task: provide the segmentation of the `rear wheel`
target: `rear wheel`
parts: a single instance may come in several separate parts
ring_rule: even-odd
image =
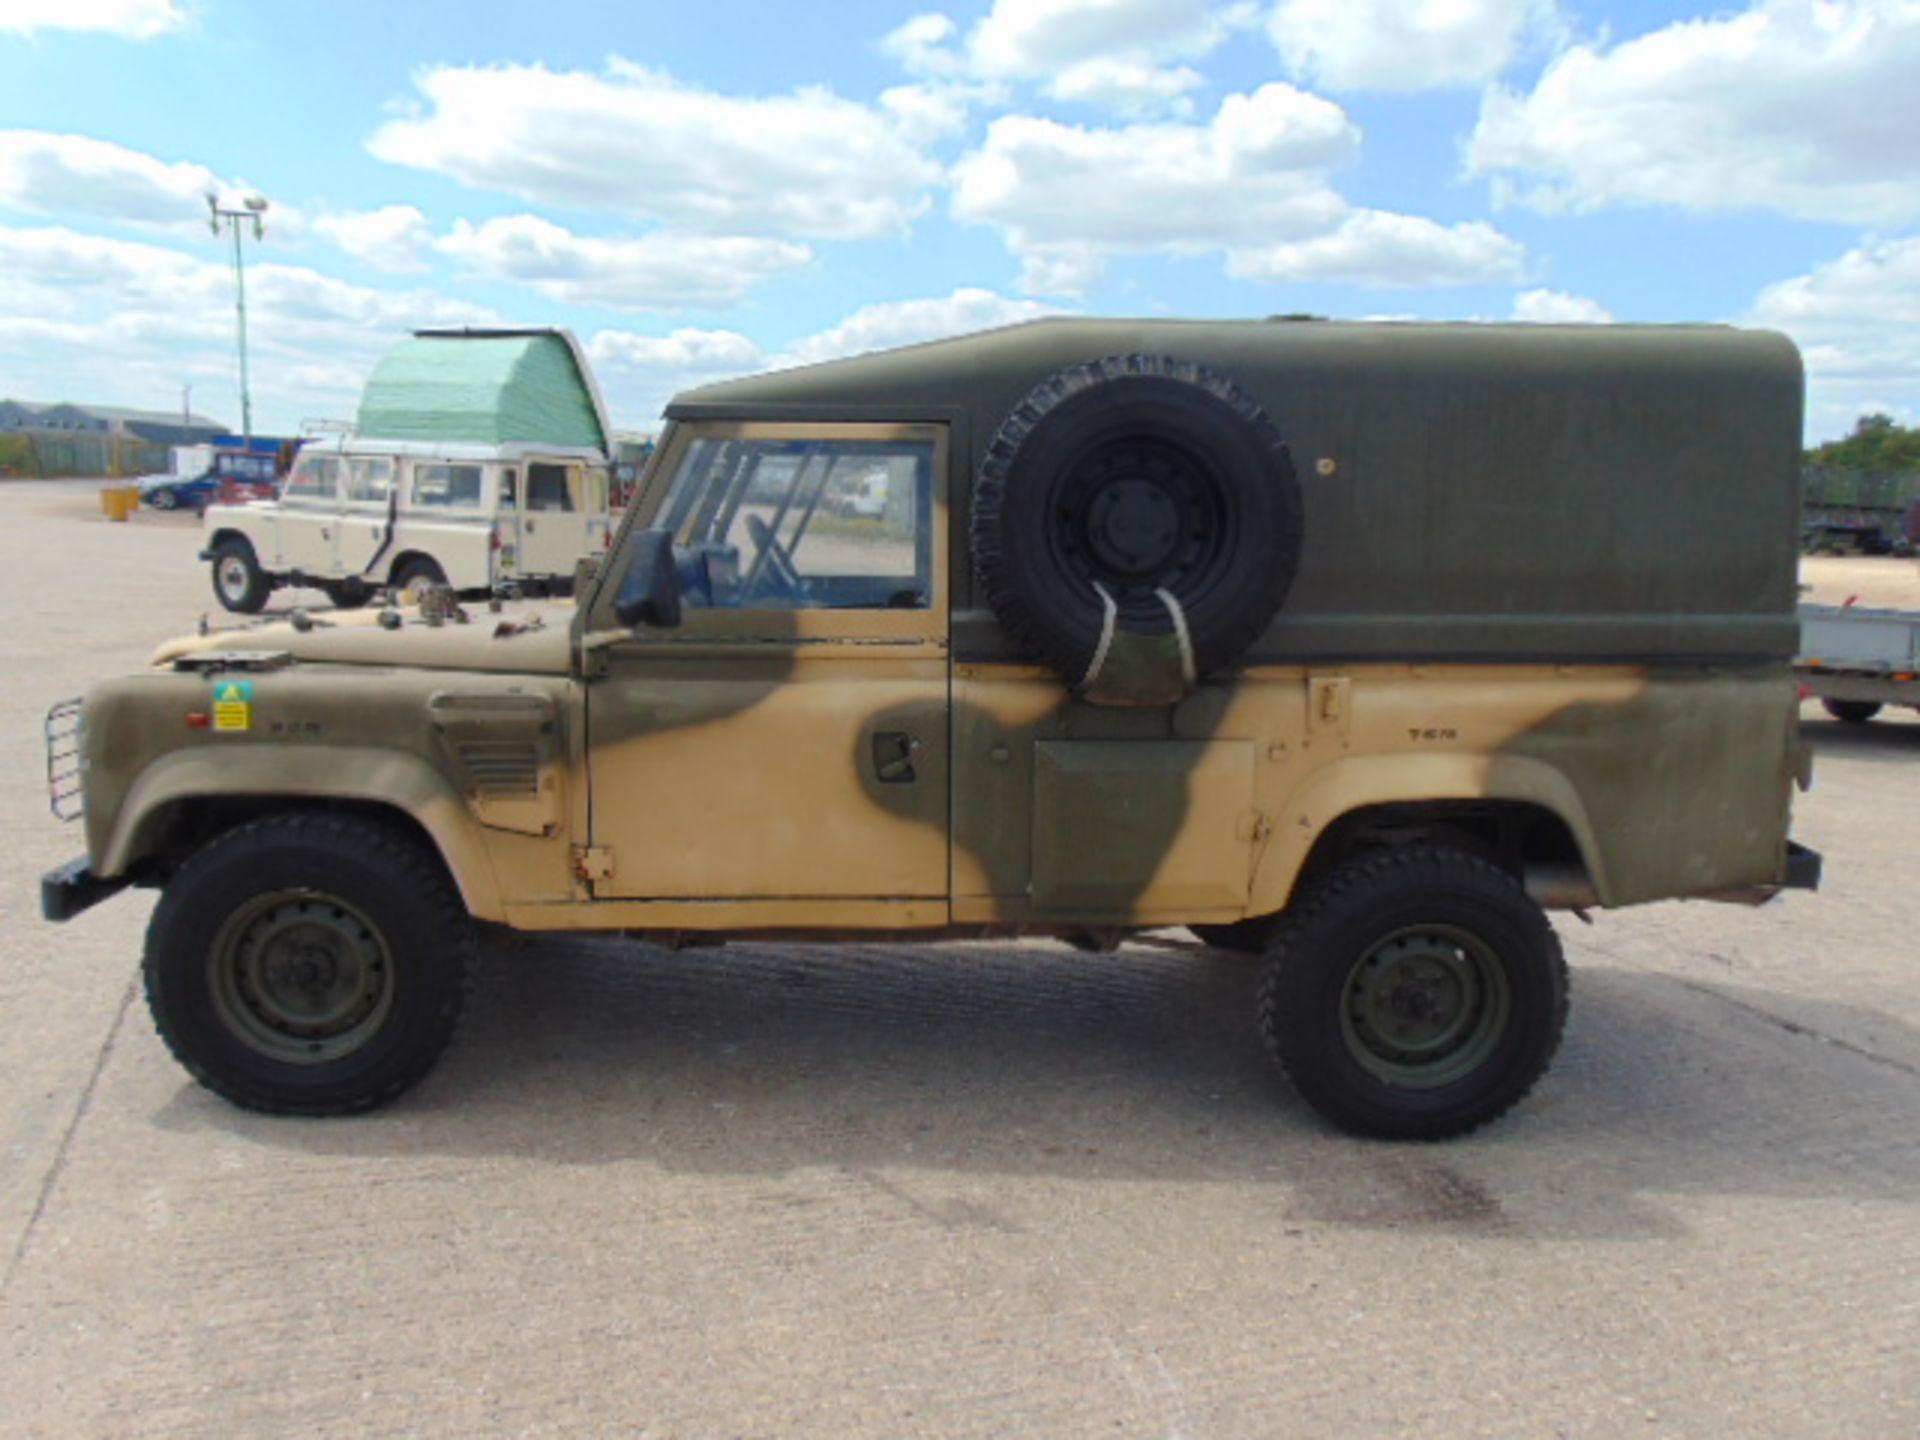
[[[1291,912],[1274,945],[1259,1008],[1267,1043],[1305,1100],[1343,1130],[1370,1137],[1432,1140],[1465,1133],[1505,1112],[1523,1097],[1546,1069],[1563,1032],[1568,1000],[1566,965],[1551,923],[1511,875],[1481,858],[1446,846],[1414,845],[1357,860],[1334,872]]]
[[[409,560],[397,567],[390,587],[398,603],[417,606],[427,586],[444,586],[447,582],[444,572],[436,562],[427,558],[422,557]]]
[[[144,502],[151,508],[164,511],[176,509],[180,503],[177,493],[169,488],[161,487],[148,492]]]
[[[167,886],[149,927],[144,968],[147,1000],[161,1035],[178,1060],[202,1084],[241,1107],[279,1113],[322,1115],[363,1111],[395,1097],[425,1076],[447,1044],[459,1011],[473,944],[470,922],[438,857],[406,834],[384,825],[319,813],[254,821],[220,837],[182,866]]]
[[[1883,707],[1879,702],[1837,700],[1828,699],[1822,701],[1823,708],[1835,719],[1851,725],[1860,725],[1870,722]]]
[[[243,538],[230,537],[215,547],[212,563],[212,582],[215,596],[225,608],[236,613],[254,614],[263,609],[272,589],[272,581],[259,566],[252,544]]]

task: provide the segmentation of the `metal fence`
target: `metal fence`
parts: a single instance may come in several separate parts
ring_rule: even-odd
[[[170,447],[129,437],[102,434],[43,431],[18,431],[0,435],[0,478],[48,478],[74,476],[122,478],[169,469]]]

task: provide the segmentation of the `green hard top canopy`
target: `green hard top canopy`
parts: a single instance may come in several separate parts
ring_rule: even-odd
[[[496,445],[526,443],[609,452],[613,435],[585,355],[570,332],[561,329],[420,331],[397,345],[378,363],[363,391],[354,433],[361,438]]]

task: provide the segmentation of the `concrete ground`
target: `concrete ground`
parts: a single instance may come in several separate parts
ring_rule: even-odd
[[[47,704],[142,658],[211,603],[191,519],[100,520],[88,486],[0,485],[0,529],[14,573],[1,647],[0,799],[11,843],[0,860],[0,1434],[11,1436],[1493,1436],[1910,1437],[1920,1433],[1920,971],[1913,920],[1920,725],[1911,714],[1852,729],[1805,711],[1820,767],[1796,831],[1827,856],[1827,888],[1758,910],[1682,904],[1559,922],[1575,966],[1575,1004],[1562,1056],[1530,1101],[1476,1138],[1436,1147],[1358,1143],[1328,1132],[1272,1073],[1252,1025],[1255,967],[1168,937],[1092,958],[1052,944],[845,948],[758,944],[676,954],[598,940],[487,953],[461,1037],[429,1082],[384,1113],[305,1124],[242,1114],[189,1083],[155,1038],[134,978],[150,894],[135,891],[60,928],[38,919],[37,879],[81,844],[45,812],[39,719]],[[1819,589],[1920,603],[1912,563],[1835,560],[1809,571]]]

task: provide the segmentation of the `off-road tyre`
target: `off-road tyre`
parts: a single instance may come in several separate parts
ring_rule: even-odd
[[[396,600],[401,600],[411,587],[430,585],[443,586],[447,584],[445,573],[437,563],[430,558],[416,557],[406,561],[395,569],[390,582],[390,592]]]
[[[234,613],[257,614],[263,609],[273,589],[271,577],[260,567],[253,546],[244,537],[230,536],[215,546],[211,566],[212,587],[216,598],[224,608]]]
[[[320,1116],[356,1113],[384,1104],[423,1079],[445,1049],[462,1006],[475,943],[470,919],[438,855],[396,826],[313,811],[256,820],[224,833],[183,864],[168,882],[149,924],[143,969],[148,1005],[166,1046],[198,1082],[240,1107],[277,1114]]]
[[[972,499],[971,540],[981,590],[1006,632],[1073,685],[1086,678],[1106,625],[1106,608],[1095,585],[1113,598],[1116,629],[1150,637],[1174,634],[1174,618],[1156,590],[1171,593],[1184,614],[1196,675],[1204,676],[1236,662],[1279,612],[1298,568],[1304,527],[1301,493],[1287,446],[1268,413],[1230,378],[1194,362],[1158,355],[1121,355],[1075,365],[1048,378],[1011,409],[987,447]]]
[[[1368,1138],[1437,1140],[1468,1133],[1520,1102],[1544,1072],[1561,1040],[1569,1002],[1565,959],[1550,921],[1510,873],[1478,856],[1448,847],[1420,843],[1368,855],[1332,871],[1292,908],[1274,941],[1259,1004],[1260,1024],[1269,1048],[1302,1098],[1340,1129]]]
[[[320,587],[337,609],[355,609],[364,607],[373,599],[374,588],[364,580],[351,577],[346,579],[326,582]]]
[[[1822,699],[1822,706],[1831,717],[1848,725],[1863,725],[1871,721],[1883,708],[1880,702]]]
[[[1187,927],[1195,937],[1210,948],[1245,955],[1263,955],[1268,951],[1281,921],[1281,916],[1269,915],[1248,918],[1237,922],[1191,925]]]

